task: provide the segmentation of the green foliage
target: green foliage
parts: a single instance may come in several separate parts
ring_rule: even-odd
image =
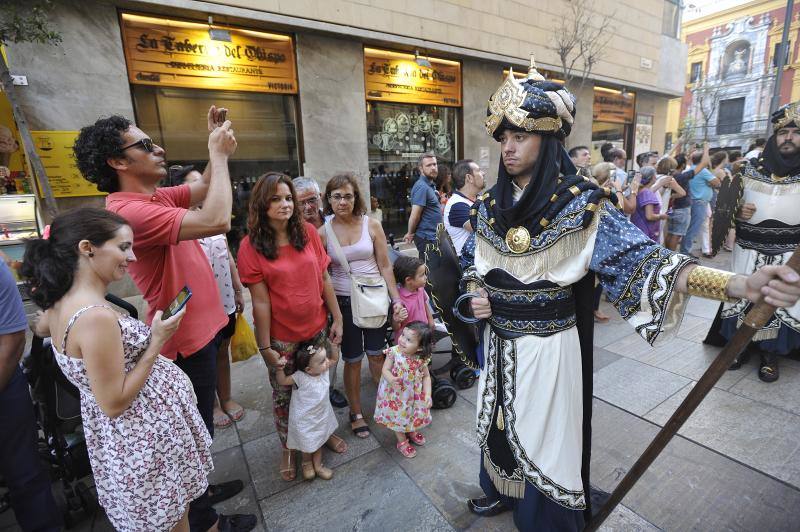
[[[48,17],[48,13],[52,7],[52,0],[0,0],[0,45],[6,45],[11,43],[30,42],[46,44],[58,44],[62,40],[60,34],[52,29]]]

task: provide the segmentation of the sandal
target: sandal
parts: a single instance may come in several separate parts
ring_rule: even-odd
[[[416,450],[411,445],[408,440],[404,440],[403,442],[397,443],[396,447],[401,454],[406,458],[414,458],[416,455]]]
[[[280,475],[283,480],[289,482],[295,480],[296,476],[296,466],[293,462],[294,455],[294,451],[284,449],[281,461]]]
[[[318,477],[324,480],[330,480],[333,475],[333,470],[324,466],[324,465],[320,464],[319,468],[315,467],[314,469]]]
[[[334,434],[332,434],[326,442],[326,446],[332,451],[341,454],[346,452],[348,447],[345,441],[341,438]]]
[[[761,353],[761,362],[758,375],[760,380],[769,383],[777,381],[779,377],[779,372],[777,359],[771,354],[765,353]]]
[[[303,461],[301,465],[302,472],[304,480],[309,481],[314,479],[316,475],[316,472],[314,467],[313,462],[309,462]]]
[[[410,432],[412,433],[407,433],[409,440],[413,443],[418,446],[424,446],[426,442],[426,438],[424,436],[421,432]]]
[[[233,420],[220,408],[215,407],[213,415],[213,423],[215,428],[223,429],[229,427],[233,424]]]
[[[245,415],[245,411],[243,407],[237,403],[231,400],[232,401],[228,401],[229,405],[231,403],[235,405],[235,408],[229,409],[226,408],[224,411],[229,415],[233,422],[237,422],[241,420]]]
[[[362,438],[368,438],[370,435],[370,430],[364,421],[363,415],[361,413],[357,414],[350,412],[349,417],[352,431],[357,437]],[[352,425],[358,421],[360,420],[365,424],[357,427]]]

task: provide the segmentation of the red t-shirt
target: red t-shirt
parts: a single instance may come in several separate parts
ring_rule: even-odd
[[[269,292],[271,304],[271,313],[270,336],[283,342],[296,342],[308,340],[321,331],[327,325],[327,310],[323,297],[323,274],[330,263],[330,259],[323,247],[319,236],[313,225],[305,223],[308,241],[303,250],[299,251],[291,245],[281,246],[276,260],[269,260],[255,249],[247,235],[240,243],[237,265],[241,281],[248,285],[264,282]]]
[[[174,360],[179,352],[185,357],[194,354],[208,344],[228,321],[224,311],[215,279],[206,255],[196,240],[178,241],[181,224],[190,204],[190,190],[187,184],[175,187],[157,188],[154,194],[118,192],[110,194],[106,200],[106,208],[126,219],[134,232],[133,250],[137,260],[129,265],[129,273],[149,305],[147,323],[151,323],[155,311],[165,309],[184,286],[188,286],[193,294],[186,307],[187,311],[177,331],[161,350],[162,355]]]

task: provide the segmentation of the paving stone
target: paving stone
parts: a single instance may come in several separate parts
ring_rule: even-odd
[[[269,383],[267,370],[261,357],[256,356],[245,361],[232,364],[231,372],[232,388],[232,397],[245,408],[245,416],[235,425],[241,442],[247,442],[275,432],[275,428],[272,413],[272,389]]]
[[[685,340],[679,338],[675,340],[680,342],[675,348],[670,356],[666,356],[659,359],[648,362],[655,366],[688,378],[694,380],[699,380],[720,352],[721,348],[691,342],[687,345],[682,344]],[[718,388],[728,389],[744,378],[746,371],[727,371],[714,386]]]
[[[598,530],[602,532],[652,532],[660,530],[659,528],[642,518],[624,505],[618,505]]]
[[[215,427],[212,448],[211,447],[212,453],[216,453],[222,451],[238,446],[241,444],[235,424],[232,424],[231,426],[224,428]]]
[[[359,460],[348,463],[337,469],[331,481],[316,480],[297,484],[275,496],[261,500],[260,505],[269,530],[334,531],[379,530],[449,531],[454,529],[431,503],[420,489],[382,449],[376,449]]]
[[[800,505],[800,491],[712,450],[677,435],[624,499],[623,503],[658,528],[665,530],[705,530],[780,531],[797,530],[797,509]],[[591,483],[603,489],[611,492],[656,434],[659,427],[601,401],[594,400]],[[731,395],[721,390],[712,390],[715,395]]]
[[[595,347],[593,354],[593,369],[594,373],[620,359],[622,356],[600,347]]]
[[[478,518],[467,511],[466,500],[471,497],[478,497],[482,493],[478,484],[480,453],[476,440],[474,406],[466,401],[456,401],[450,409],[433,411],[433,420],[430,426],[422,430],[428,440],[425,446],[417,448],[417,455],[412,459],[404,458],[396,449],[396,438],[393,431],[382,427],[375,432],[376,436],[391,458],[406,472],[451,524],[458,528],[468,527]]]
[[[771,383],[765,383],[759,379],[756,372],[757,366],[752,360],[750,364],[738,371],[743,374],[741,379],[728,390],[732,393],[739,395],[800,415],[800,387],[798,383],[800,379],[800,370],[784,365],[780,367],[781,376],[778,381]]]
[[[800,416],[714,387],[679,432],[686,437],[796,487],[800,487]],[[689,392],[691,385],[685,388],[648,414],[646,418],[660,425],[664,424]]]
[[[638,415],[643,415],[664,401],[691,381],[684,377],[626,358],[622,358],[594,373],[594,395],[603,400]]]
[[[282,450],[277,433],[273,433],[255,440],[244,443],[242,447],[250,472],[257,497],[259,500],[284,490],[300,482],[299,459],[295,460],[298,474],[296,479],[290,482],[285,481],[280,477],[279,468]]]
[[[697,297],[690,297],[686,307],[686,314],[692,315],[713,320],[714,316],[715,316],[719,306],[719,301],[710,300]]]
[[[594,333],[594,345],[597,347],[605,347],[635,332],[631,326],[621,318],[613,306],[608,305],[605,307],[601,307],[607,315],[611,316],[610,322],[602,323],[595,322]]]
[[[244,482],[244,490],[232,498],[215,505],[215,509],[220,513],[227,514],[255,514],[259,520],[258,529],[264,529],[261,520],[261,513],[246,461],[240,445],[213,455],[215,469],[209,476],[209,483],[214,484],[238,479]]]

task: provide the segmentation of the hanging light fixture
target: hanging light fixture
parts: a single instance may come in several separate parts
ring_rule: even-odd
[[[426,68],[432,68],[432,65],[428,58],[420,56],[418,50],[415,50],[415,62],[418,66]]]
[[[232,42],[230,31],[225,29],[213,28],[213,18],[210,14],[208,18],[209,31],[209,35],[210,39],[215,41]]]

